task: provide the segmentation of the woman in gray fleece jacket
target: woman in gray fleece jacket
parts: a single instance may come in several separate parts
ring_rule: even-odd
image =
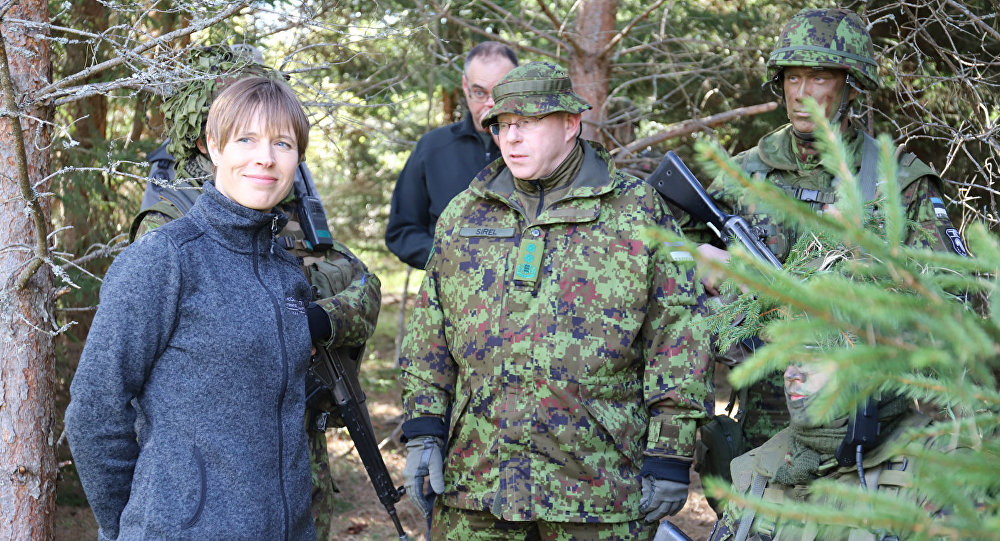
[[[308,143],[308,122],[296,97],[283,82],[251,77],[230,85],[214,102],[208,116],[207,142],[217,173],[187,215],[146,234],[119,255],[107,273],[101,291],[100,304],[71,387],[72,399],[66,414],[67,435],[83,486],[98,522],[100,539],[195,539],[312,540],[316,537],[310,513],[310,471],[303,419],[305,377],[312,345],[305,311],[312,294],[295,258],[274,245],[273,237],[287,218],[271,209],[290,192],[295,171]]]

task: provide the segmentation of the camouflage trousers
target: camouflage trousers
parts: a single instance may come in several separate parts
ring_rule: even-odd
[[[337,490],[330,470],[326,433],[313,430],[307,430],[310,452],[310,463],[312,482],[312,502],[311,509],[318,541],[326,541],[331,539],[331,518],[334,511],[334,494]]]
[[[751,385],[746,392],[746,404],[740,403],[740,412],[744,415],[743,426],[744,435],[750,448],[759,447],[778,432],[788,426],[789,418],[784,392],[782,372],[775,372],[766,378]]]
[[[651,541],[655,535],[658,524],[647,524],[641,519],[635,521],[616,523],[561,523],[540,521],[526,522],[517,522],[501,520],[489,512],[455,508],[437,504],[434,509],[430,537],[432,541]]]

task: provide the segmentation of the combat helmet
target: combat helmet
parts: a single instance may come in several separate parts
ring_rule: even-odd
[[[191,79],[165,100],[162,110],[167,128],[166,134],[169,139],[167,150],[177,160],[176,169],[179,176],[184,176],[186,163],[201,155],[195,142],[203,135],[209,109],[215,98],[230,84],[240,79],[252,76],[260,76],[276,79],[282,78],[280,73],[264,65],[260,52],[253,46],[219,44],[195,48],[189,55],[185,69]]]
[[[776,94],[780,95],[782,86],[780,77],[783,67],[796,66],[832,68],[847,70],[848,74],[848,83],[858,89],[872,91],[879,87],[873,43],[865,24],[856,12],[846,9],[805,9],[800,11],[787,22],[779,37],[777,46],[771,53],[767,61],[768,79],[767,83]]]
[[[505,75],[493,88],[492,95],[495,103],[490,112],[482,121],[482,126],[486,128],[493,124],[501,113],[509,113],[525,116],[539,116],[561,111],[576,114],[592,109],[591,105],[573,91],[571,79],[565,69],[553,63],[539,61],[529,63],[516,67]]]

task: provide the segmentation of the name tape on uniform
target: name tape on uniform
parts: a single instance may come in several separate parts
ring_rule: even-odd
[[[500,238],[513,237],[515,233],[515,228],[497,228],[475,227],[462,227],[459,232],[459,235],[463,237],[491,237]]]

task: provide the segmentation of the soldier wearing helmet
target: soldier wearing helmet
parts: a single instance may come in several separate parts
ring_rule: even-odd
[[[405,336],[400,363],[408,457],[404,474],[408,495],[432,520],[431,539],[653,539],[659,518],[678,512],[686,501],[696,426],[712,409],[707,339],[702,320],[704,294],[687,251],[642,241],[646,227],[679,229],[653,188],[616,168],[605,148],[579,138],[581,113],[591,107],[574,92],[566,70],[548,62],[534,62],[512,69],[493,89],[494,107],[481,123],[497,137],[502,157],[489,165],[450,203],[438,221],[427,271]],[[425,479],[438,496],[432,506],[426,501]]]
[[[768,80],[765,84],[783,100],[789,123],[764,136],[755,147],[738,155],[736,159],[746,173],[759,180],[773,183],[819,212],[831,209],[836,202],[837,179],[820,165],[818,151],[814,145],[814,126],[804,107],[805,98],[813,98],[820,104],[834,128],[840,130],[865,197],[871,202],[882,196],[877,191],[878,152],[874,141],[850,115],[852,108],[863,94],[877,90],[879,83],[873,45],[865,25],[857,13],[846,9],[805,9],[793,16],[785,26],[767,62]],[[907,244],[967,255],[961,236],[949,219],[943,202],[941,177],[913,154],[898,153],[898,180],[907,219],[912,224],[907,233]],[[757,447],[788,424],[779,373],[753,385],[741,396],[739,417],[750,447]],[[721,176],[711,184],[709,191],[724,211],[743,216],[782,263],[797,239],[804,233],[751,204],[740,201],[738,188]],[[729,256],[721,245],[707,244],[712,237],[697,226],[685,231],[692,237],[705,240],[698,251],[726,262]],[[707,274],[702,281],[710,293],[716,293],[718,277]],[[739,358],[750,353],[745,350],[728,352],[730,358]],[[703,472],[708,473],[728,477],[728,472]]]
[[[163,108],[169,139],[148,156],[152,168],[139,214],[134,218],[130,230],[130,240],[187,213],[202,192],[203,184],[213,178],[215,170],[206,145],[205,125],[209,109],[216,97],[236,81],[253,76],[284,80],[282,74],[263,65],[260,52],[250,46],[215,45],[194,50],[184,70],[191,79],[166,100]],[[299,162],[292,188],[275,209],[289,217],[287,225],[276,235],[278,242],[297,257],[318,298],[307,309],[310,334],[315,344],[359,350],[374,331],[380,306],[380,282],[353,253],[322,230],[317,243],[303,226],[302,211],[306,197],[319,197],[305,162]],[[330,471],[325,432],[330,408],[329,395],[311,373],[307,380],[299,383],[307,387],[307,423],[313,484],[312,512],[319,540],[328,538],[336,491]],[[327,228],[325,216],[320,216],[320,228]]]

